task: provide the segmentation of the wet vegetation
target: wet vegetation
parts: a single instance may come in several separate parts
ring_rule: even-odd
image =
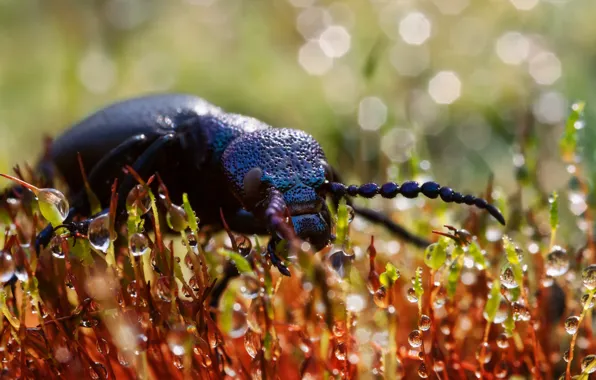
[[[24,192],[6,191],[2,201],[0,275],[5,285],[0,292],[0,352],[3,376],[7,378],[244,378],[351,378],[551,378],[560,377],[585,379],[596,370],[593,331],[596,272],[592,214],[587,206],[586,182],[578,144],[583,128],[583,103],[572,106],[566,129],[560,141],[560,153],[573,177],[564,195],[541,193],[528,176],[525,164],[518,166],[518,193],[507,199],[489,183],[486,193],[508,216],[509,224],[503,229],[483,213],[468,209],[458,210],[430,201],[412,200],[401,214],[407,226],[435,239],[424,251],[406,245],[358,220],[343,201],[335,211],[336,225],[334,244],[315,254],[306,243],[285,257],[293,276],[280,276],[264,254],[265,238],[239,235],[233,232],[217,233],[202,229],[187,200],[181,206],[171,202],[166,187],[156,175],[145,181],[128,168],[139,183],[126,197],[128,221],[115,223],[114,207],[119,194],[113,192],[111,205],[98,205],[90,187],[87,192],[94,210],[111,206],[111,213],[92,219],[84,229],[78,224],[61,225],[69,208],[67,199],[60,190],[35,187],[45,182],[31,170],[16,169],[16,177],[4,176],[29,188]],[[585,244],[581,246],[570,244],[559,230],[559,215],[570,209]],[[235,265],[241,274],[230,282],[216,307],[211,296],[217,280],[229,265]],[[35,251],[35,235],[49,222],[58,227],[49,247]],[[521,193],[533,190],[537,201],[525,209],[520,206]],[[436,224],[451,224],[430,234]],[[532,162],[529,153],[522,162]]]

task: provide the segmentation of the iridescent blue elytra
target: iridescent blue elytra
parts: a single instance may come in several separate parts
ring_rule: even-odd
[[[333,239],[333,223],[325,200],[329,195],[335,203],[343,196],[351,196],[392,198],[400,194],[411,199],[421,194],[431,198],[441,197],[444,202],[463,203],[485,209],[503,224],[505,220],[498,210],[483,199],[461,194],[434,182],[418,183],[411,180],[400,185],[390,182],[380,186],[374,183],[346,186],[339,179],[336,172],[328,165],[322,148],[311,135],[296,129],[276,129],[251,117],[228,113],[196,96],[179,94],[165,94],[140,97],[115,103],[96,112],[74,125],[55,140],[51,146],[50,161],[65,180],[69,188],[72,207],[67,224],[77,215],[88,215],[89,209],[77,160],[79,152],[90,183],[104,208],[108,206],[113,180],[118,177],[119,211],[123,213],[126,196],[136,183],[132,176],[125,174],[121,168],[130,164],[144,179],[158,172],[167,187],[173,202],[180,203],[185,192],[204,227],[221,228],[223,217],[232,230],[241,233],[271,235],[268,249],[272,262],[285,274],[289,274],[288,269],[275,254],[275,244],[282,239],[294,242],[302,240],[309,241],[315,250],[320,250]],[[381,213],[355,205],[348,199],[357,214],[371,221],[382,224],[404,240],[424,247],[428,241],[411,234]],[[39,235],[38,242],[44,246],[52,235],[52,225]]]

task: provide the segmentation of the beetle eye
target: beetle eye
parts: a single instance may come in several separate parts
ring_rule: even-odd
[[[261,179],[263,174],[262,168],[256,167],[246,173],[244,177],[243,182],[244,191],[247,197],[253,199],[258,199],[261,191],[262,183]]]

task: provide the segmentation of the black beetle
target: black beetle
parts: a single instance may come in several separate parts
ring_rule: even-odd
[[[504,218],[498,210],[483,199],[461,194],[434,182],[427,182],[421,185],[415,182],[355,185],[347,186],[339,182],[336,173],[328,164],[323,150],[311,135],[299,130],[274,128],[253,118],[229,113],[195,96],[179,94],[162,94],[145,96],[119,102],[98,111],[78,123],[55,140],[51,145],[49,159],[65,180],[74,197],[67,223],[76,215],[88,215],[89,208],[76,156],[80,153],[84,167],[89,170],[88,180],[102,204],[107,206],[110,196],[110,186],[114,178],[119,178],[119,210],[123,210],[126,194],[136,185],[136,181],[121,169],[130,164],[143,179],[158,172],[166,185],[173,201],[178,202],[186,192],[202,224],[221,228],[221,214],[233,232],[249,234],[268,234],[272,236],[268,248],[271,260],[283,274],[289,275],[288,269],[275,255],[275,246],[282,239],[293,241],[300,239],[308,242],[318,251],[331,241],[333,224],[325,199],[330,196],[337,201],[340,197],[351,196],[394,198],[399,194],[411,199],[421,194],[431,198],[441,197],[444,202],[463,203],[485,209],[504,225]],[[353,205],[355,212],[371,221],[383,224],[395,233],[415,245],[423,246],[429,243],[411,234],[381,213]],[[49,226],[37,237],[41,244],[47,244],[53,229]]]

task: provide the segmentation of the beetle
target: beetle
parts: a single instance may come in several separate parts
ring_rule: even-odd
[[[202,224],[222,228],[222,215],[232,231],[245,234],[267,234],[271,236],[267,249],[271,261],[283,274],[290,275],[289,270],[275,254],[276,244],[283,240],[294,242],[302,240],[309,242],[316,251],[320,250],[332,241],[333,222],[326,201],[327,196],[337,201],[342,197],[393,198],[400,195],[413,199],[421,194],[433,199],[440,197],[443,201],[473,205],[486,210],[501,223],[506,223],[499,210],[484,199],[462,194],[433,182],[420,183],[410,181],[399,184],[391,182],[379,185],[373,183],[347,186],[340,181],[336,171],[329,165],[322,148],[312,136],[301,130],[274,128],[252,117],[229,113],[196,96],[184,94],[153,94],[120,101],[99,110],[77,123],[52,142],[47,159],[63,177],[73,197],[72,207],[65,223],[71,222],[76,215],[89,215],[90,210],[76,156],[81,156],[83,166],[89,170],[88,181],[103,206],[109,203],[113,179],[118,177],[119,211],[124,211],[126,195],[136,184],[135,179],[121,169],[128,164],[143,178],[159,172],[173,202],[180,202],[185,192]],[[394,233],[417,246],[425,246],[429,242],[410,233],[381,213],[351,203],[355,213],[373,222],[382,224]],[[38,244],[46,246],[54,229],[50,224],[38,237]]]

